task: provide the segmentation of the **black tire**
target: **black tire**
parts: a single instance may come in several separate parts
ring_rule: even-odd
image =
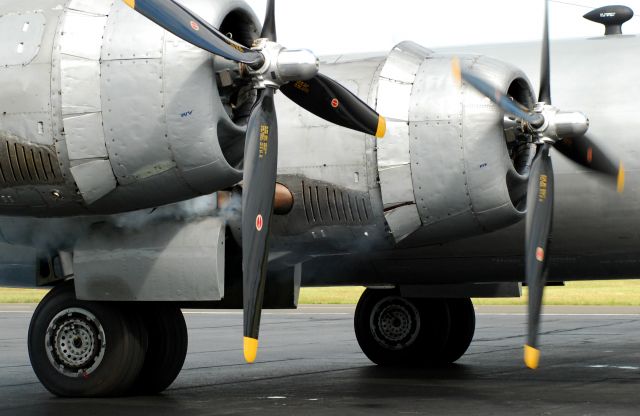
[[[464,355],[472,341],[475,331],[475,311],[471,299],[467,298],[449,299],[447,301],[451,321],[451,325],[449,335],[442,359],[442,364],[448,364],[453,363]]]
[[[35,373],[45,388],[55,395],[66,397],[93,397],[116,396],[125,394],[136,379],[143,363],[146,344],[146,334],[138,319],[126,315],[128,309],[120,304],[112,303],[81,301],[76,299],[73,282],[66,282],[50,291],[36,308],[30,323],[28,339],[29,357]]]
[[[378,289],[366,289],[359,301],[354,316],[354,327],[357,340],[362,350],[371,361],[382,366],[397,366],[426,367],[438,364],[445,348],[448,337],[450,318],[446,301],[435,299],[413,299],[401,297],[396,290]]]
[[[133,391],[137,394],[150,395],[160,393],[172,384],[180,372],[186,357],[188,346],[188,336],[186,324],[181,310],[176,306],[149,307],[142,305],[138,309],[148,333],[148,345],[147,352],[143,366],[133,387]]]

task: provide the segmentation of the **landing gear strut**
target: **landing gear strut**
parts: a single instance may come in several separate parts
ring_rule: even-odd
[[[66,282],[50,291],[37,307],[30,324],[28,342],[29,354],[34,371],[44,386],[55,395],[67,397],[93,397],[159,393],[171,384],[179,373],[186,355],[187,345],[186,326],[182,314],[178,308],[169,306],[135,306],[116,303],[79,301],[75,297],[73,282]]]
[[[376,364],[386,366],[420,366],[424,367],[445,365],[455,362],[465,353],[472,340],[475,328],[475,313],[470,299],[422,299],[401,297],[397,290],[367,289],[360,299],[356,309],[354,323],[357,340],[365,355]]]

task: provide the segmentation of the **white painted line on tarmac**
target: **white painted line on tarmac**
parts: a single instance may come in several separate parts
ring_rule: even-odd
[[[640,317],[640,314],[624,313],[543,313],[542,316],[566,316],[577,317],[582,316],[605,317]],[[317,316],[318,315],[329,315],[342,316],[351,315],[354,313],[348,312],[263,312],[263,315],[294,316],[309,315]],[[242,310],[236,311],[183,311],[184,314],[191,315],[238,315],[242,314]],[[527,316],[527,313],[487,313],[481,312],[475,314],[481,316]],[[0,314],[32,314],[34,310],[0,310]]]
[[[237,315],[242,314],[242,311],[183,311],[183,314],[188,315]]]
[[[624,370],[639,370],[640,368],[640,367],[632,366],[622,366],[604,365],[589,365],[588,368],[595,368],[599,369],[604,368],[608,368]]]
[[[607,317],[615,317],[619,316],[628,317],[640,317],[640,314],[622,313],[573,313],[543,313],[542,316],[584,316]],[[476,315],[485,316],[527,316],[527,313],[476,313]]]
[[[344,312],[263,312],[263,315],[292,316],[311,315],[315,316],[320,315],[336,315],[341,316],[348,315],[352,315],[352,313]],[[243,312],[240,310],[236,311],[183,311],[184,314],[189,315],[241,315]],[[31,310],[27,311],[11,310],[0,310],[0,314],[31,314],[34,312]]]
[[[352,313],[342,312],[282,312],[263,312],[262,315],[271,315],[284,316],[282,315],[290,316],[311,315],[315,316],[320,315],[352,315]],[[183,311],[184,314],[191,315],[240,315],[243,313],[240,309],[239,311]]]

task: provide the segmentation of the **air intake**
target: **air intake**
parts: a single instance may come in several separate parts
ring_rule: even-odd
[[[28,143],[12,135],[5,133],[0,133],[0,185],[7,186],[56,184],[64,182],[58,163],[55,151],[52,146],[48,146]]]

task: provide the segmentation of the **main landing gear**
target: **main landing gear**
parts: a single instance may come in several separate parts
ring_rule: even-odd
[[[354,323],[357,340],[365,355],[376,364],[384,366],[397,366],[430,367],[451,364],[460,358],[466,351],[472,340],[475,329],[475,313],[471,300],[467,298],[457,299],[436,299],[408,298],[400,296],[396,289],[366,289],[356,307]]]
[[[174,306],[146,304],[142,305],[130,305],[119,303],[81,301],[76,299],[72,282],[67,282],[52,289],[36,308],[29,327],[28,348],[33,369],[41,382],[53,394],[66,397],[95,397],[140,394],[155,394],[164,390],[174,381],[181,369],[186,356],[188,339],[185,321],[180,309]]]

